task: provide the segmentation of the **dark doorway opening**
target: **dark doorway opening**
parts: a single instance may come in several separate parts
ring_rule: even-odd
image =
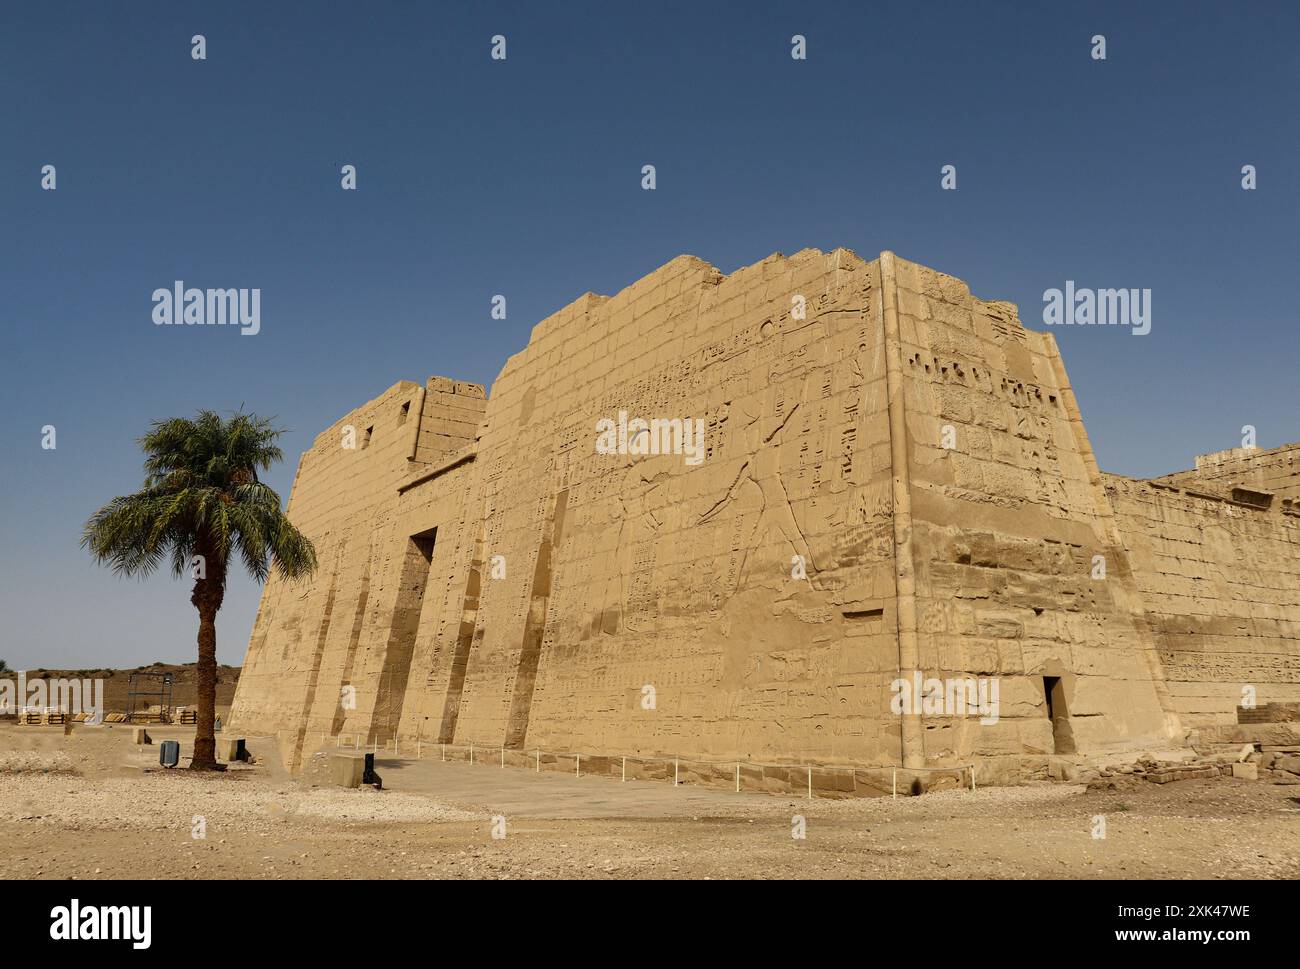
[[[1048,719],[1052,725],[1054,753],[1059,754],[1075,753],[1076,749],[1073,737],[1065,691],[1061,678],[1044,676],[1043,681]]]
[[[435,545],[437,528],[436,527],[411,536],[412,550],[411,558],[416,561],[416,570],[422,570],[426,575],[430,566]],[[423,590],[418,590],[422,596]]]

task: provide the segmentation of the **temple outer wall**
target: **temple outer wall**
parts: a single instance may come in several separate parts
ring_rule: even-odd
[[[886,253],[868,263],[846,250],[807,250],[723,274],[695,257],[680,257],[610,298],[589,293],[535,326],[529,345],[510,359],[487,397],[481,387],[441,377],[399,383],[326,429],[299,463],[288,514],[316,545],[321,568],[309,580],[267,582],[231,717],[232,728],[291,737],[294,766],[333,737],[377,745],[433,743],[702,760],[918,767],[1179,745],[1185,726],[1229,720],[1243,681],[1257,686],[1260,703],[1299,700],[1295,509],[1287,498],[1266,510],[1100,473],[1053,337],[1023,329],[1011,304],[976,299],[961,281]],[[597,453],[596,422],[620,414],[702,421],[707,455],[695,465],[674,454],[637,457]],[[913,677],[999,681],[998,719],[891,711],[892,685]]]

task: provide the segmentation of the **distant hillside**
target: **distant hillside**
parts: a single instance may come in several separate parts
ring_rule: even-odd
[[[25,671],[28,680],[39,678],[44,679],[69,678],[103,680],[105,713],[126,712],[129,678],[132,672],[169,673],[173,676],[172,693],[172,706],[194,707],[197,702],[195,663],[173,664],[157,663],[132,669],[75,669],[71,670],[29,669]],[[230,707],[241,670],[239,666],[218,665],[216,706],[219,712]],[[17,680],[18,670],[10,670],[0,675],[11,680]],[[145,689],[158,689],[155,685]],[[149,702],[158,702],[151,698]]]

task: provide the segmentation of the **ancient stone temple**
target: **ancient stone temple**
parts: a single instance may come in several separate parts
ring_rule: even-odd
[[[844,249],[776,255],[730,275],[683,255],[614,296],[585,295],[535,327],[528,346],[508,360],[491,390],[445,377],[395,384],[321,433],[299,464],[288,515],[315,543],[321,567],[311,580],[267,582],[230,719],[238,731],[290,734],[295,758],[340,734],[382,744],[434,743],[776,763],[937,766],[1008,757],[1180,745],[1194,726],[1234,722],[1246,694],[1259,704],[1300,701],[1300,446],[1209,455],[1195,469],[1144,482],[1099,472],[1054,337],[1022,327],[1013,304],[974,298],[962,281],[885,253],[869,262]],[[969,685],[970,709],[920,702],[934,681],[959,701]],[[993,683],[997,706],[975,708],[976,688]]]

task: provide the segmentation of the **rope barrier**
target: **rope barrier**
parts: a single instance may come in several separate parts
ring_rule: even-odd
[[[970,772],[970,791],[976,791],[975,763],[946,766],[907,768],[894,765],[856,766],[827,764],[811,765],[807,764],[725,760],[685,759],[688,769],[693,765],[711,770],[734,769],[735,791],[740,792],[742,784],[742,768],[806,772],[806,797],[813,798],[813,772],[891,772],[892,797],[897,798],[897,774]],[[543,753],[554,760],[573,758],[575,762],[575,777],[581,777],[581,762],[584,755],[590,760],[620,760],[620,780],[626,783],[628,759],[643,765],[673,763],[673,785],[679,787],[682,758],[648,755],[605,755],[567,751],[548,751],[534,747],[533,752],[535,772],[540,773]],[[471,742],[466,744],[439,744],[441,761],[447,761],[447,750],[468,752],[468,764],[475,765],[475,751],[491,750],[494,746],[499,750],[499,767],[505,768],[507,748],[500,745],[486,745]],[[360,735],[354,735],[353,747],[360,750],[369,746],[375,753],[379,750],[377,740],[363,746]],[[400,745],[396,739],[391,742],[394,757],[399,755]],[[417,740],[415,760],[422,759],[422,744]],[[343,746],[343,734],[336,737],[336,746]],[[514,751],[525,757],[529,754],[525,748]]]

